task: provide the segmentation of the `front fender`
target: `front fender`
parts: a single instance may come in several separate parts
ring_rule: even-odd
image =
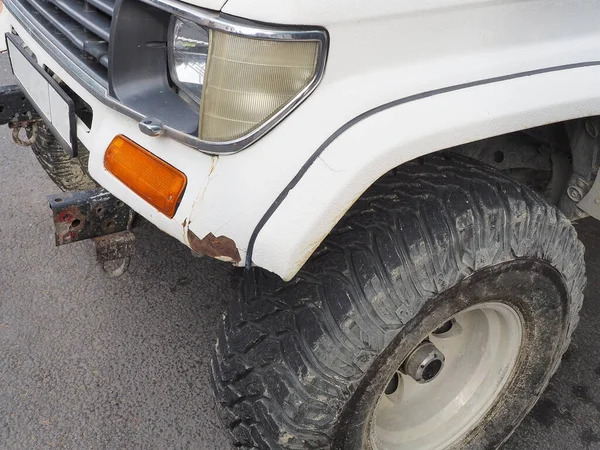
[[[288,280],[294,276],[343,215],[372,183],[391,169],[420,156],[476,140],[561,121],[600,114],[600,62],[592,61],[587,63],[556,67],[475,82],[423,93],[394,101],[373,109],[348,122],[322,144],[273,203],[254,231],[248,249],[248,262],[271,271]]]

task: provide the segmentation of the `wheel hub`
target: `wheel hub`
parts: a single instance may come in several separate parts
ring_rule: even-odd
[[[445,360],[444,356],[431,341],[424,341],[408,356],[403,365],[401,371],[412,378],[418,383],[423,384],[431,382],[439,375],[443,368]]]
[[[523,327],[519,314],[511,307],[503,303],[489,302],[464,310],[433,330],[412,350],[392,376],[380,398],[373,420],[371,440],[375,450],[442,450],[452,447],[482,419],[506,386],[516,365],[521,346]]]

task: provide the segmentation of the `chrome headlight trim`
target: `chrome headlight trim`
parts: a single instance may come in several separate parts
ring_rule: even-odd
[[[223,142],[215,142],[203,141],[197,137],[163,125],[161,130],[164,135],[209,154],[230,154],[235,153],[249,146],[269,132],[308,97],[317,87],[324,75],[329,43],[329,35],[324,28],[297,26],[282,26],[262,24],[207,10],[196,8],[174,0],[140,0],[145,3],[198,24],[209,29],[256,39],[286,41],[314,41],[318,43],[318,52],[319,56],[315,73],[312,81],[278,112],[247,135],[237,139]],[[142,131],[146,132],[147,127],[141,127]]]

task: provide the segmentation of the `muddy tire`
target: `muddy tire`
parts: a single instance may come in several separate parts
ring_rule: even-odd
[[[258,268],[246,273],[240,298],[233,300],[220,326],[212,369],[218,408],[237,448],[283,449],[493,449],[505,441],[542,394],[568,346],[582,304],[585,281],[583,249],[570,222],[535,193],[490,168],[458,155],[435,155],[405,165],[384,176],[362,196],[291,282],[286,283]],[[418,356],[424,345],[435,344],[427,357]],[[435,367],[428,364],[435,352],[444,353]],[[459,395],[469,408],[460,408],[453,395]],[[422,364],[411,370],[414,358],[424,358]],[[483,403],[474,398],[488,396]]]
[[[72,191],[94,189],[99,186],[90,176],[87,169],[88,165],[89,153],[87,149],[80,144],[78,148],[78,156],[74,158],[69,157],[65,152],[48,127],[43,123],[38,125],[38,131],[36,140],[32,146],[32,150],[42,167],[47,173],[54,183],[63,191]]]

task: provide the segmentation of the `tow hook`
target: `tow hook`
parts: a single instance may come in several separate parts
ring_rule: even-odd
[[[97,262],[108,277],[115,278],[120,276],[127,272],[130,262],[131,257],[135,250],[135,235],[130,231],[126,230],[121,232],[98,237],[93,239]]]
[[[6,124],[13,130],[12,135],[15,143],[22,146],[30,146],[35,142],[37,135],[38,123],[42,121],[38,114],[18,85],[11,85],[9,86],[0,86],[0,125]],[[21,137],[21,130],[25,129],[25,138]]]
[[[12,137],[14,142],[18,145],[26,147],[33,145],[37,139],[38,129],[38,123],[42,121],[42,119],[31,117],[31,113],[27,113],[24,119],[12,121],[8,123],[8,127],[12,130]],[[25,138],[21,138],[21,130],[25,130]]]

